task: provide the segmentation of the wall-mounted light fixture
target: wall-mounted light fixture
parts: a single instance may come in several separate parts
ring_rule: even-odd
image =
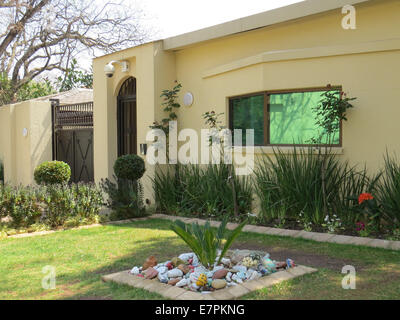
[[[129,62],[127,61],[112,61],[108,63],[104,68],[105,75],[109,78],[113,77],[115,70],[114,64],[117,64],[121,66],[122,68],[122,72],[129,72]]]
[[[148,145],[146,144],[140,144],[140,151],[141,155],[147,155],[147,149]]]
[[[183,102],[186,107],[188,107],[192,106],[194,101],[194,97],[192,93],[191,92],[187,92],[187,94],[186,92],[183,98]]]

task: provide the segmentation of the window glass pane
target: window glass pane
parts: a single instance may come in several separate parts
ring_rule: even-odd
[[[233,124],[233,129],[242,129],[242,145],[245,146],[246,144],[246,129],[254,129],[254,145],[264,145],[264,95],[255,96],[240,98],[232,100]]]
[[[316,124],[318,118],[316,113],[313,109],[318,105],[322,98],[321,96],[324,91],[317,92],[308,92],[294,93],[270,94],[270,144],[315,144],[315,140],[323,144],[339,144],[339,130],[330,138],[324,133],[324,129]]]

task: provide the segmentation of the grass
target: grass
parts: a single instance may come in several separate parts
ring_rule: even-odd
[[[189,251],[186,246],[169,228],[169,222],[162,220],[149,220],[116,226],[105,226],[88,229],[63,231],[44,236],[19,239],[6,239],[0,241],[0,299],[162,299],[160,295],[143,290],[100,281],[102,275],[129,269],[136,265],[140,265],[150,255],[155,255],[159,261],[164,261],[180,253]],[[259,290],[244,297],[246,299],[400,299],[400,252],[371,248],[321,243],[299,239],[243,233],[236,242],[237,246],[269,250],[274,252],[285,251],[314,256],[322,263],[333,260],[354,265],[357,271],[357,290],[342,290],[341,285],[341,267],[318,267],[319,271],[315,274],[309,275],[280,284],[268,289]],[[56,267],[56,290],[44,290],[41,285],[43,275],[42,268],[48,265]]]

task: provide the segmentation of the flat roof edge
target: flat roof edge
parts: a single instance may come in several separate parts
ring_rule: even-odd
[[[372,0],[308,0],[305,1],[263,12],[253,15],[213,26],[180,35],[164,39],[163,44],[164,50],[174,50],[198,43],[219,38],[264,27],[305,17],[324,12],[341,8],[346,5],[352,5],[370,1]]]

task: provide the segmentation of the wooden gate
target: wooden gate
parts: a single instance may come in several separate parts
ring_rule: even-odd
[[[94,182],[93,140],[93,102],[88,103],[69,105],[59,105],[56,100],[52,105],[53,125],[53,156],[54,160],[63,161],[67,163],[71,168],[71,178],[70,182]]]

